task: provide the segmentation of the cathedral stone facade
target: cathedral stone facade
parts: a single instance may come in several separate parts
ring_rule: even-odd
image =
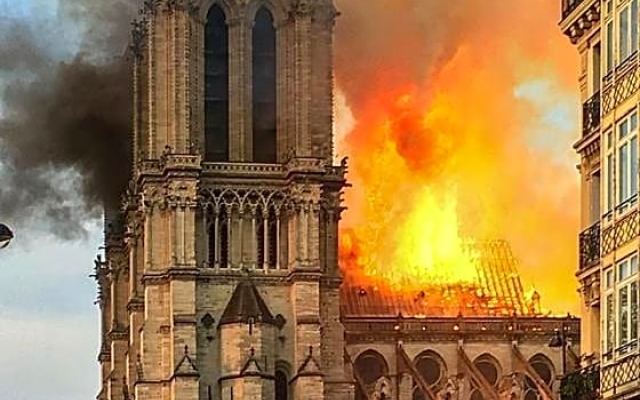
[[[344,375],[344,333],[339,316],[339,290],[341,279],[337,257],[338,220],[341,212],[340,193],[345,183],[345,166],[332,166],[333,77],[332,72],[333,25],[337,14],[331,0],[146,0],[133,30],[130,53],[133,66],[134,110],[133,128],[134,170],[123,210],[107,217],[106,262],[97,262],[103,329],[100,359],[104,385],[98,399],[175,400],[220,399],[352,399],[353,383]]]
[[[333,0],[145,0],[138,20],[134,23],[130,49],[134,98],[132,175],[121,210],[106,210],[105,258],[96,261],[102,329],[99,357],[103,384],[97,400],[322,400],[551,399],[555,394],[560,353],[545,346],[555,328],[577,341],[577,321],[548,318],[481,318],[449,317],[427,318],[390,299],[378,299],[375,292],[343,283],[338,263],[338,224],[342,210],[341,193],[346,184],[346,162],[333,166],[332,132],[333,120],[333,29],[337,14]]]

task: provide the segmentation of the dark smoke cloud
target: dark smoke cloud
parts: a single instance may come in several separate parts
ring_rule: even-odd
[[[135,15],[137,0],[59,0],[57,13],[51,17],[34,16],[27,21],[0,17],[0,219],[22,226],[37,224],[40,228],[49,229],[62,238],[73,238],[85,232],[82,227],[87,219],[100,216],[103,205],[117,206],[120,193],[127,180],[129,163],[130,103],[129,71],[125,55],[130,22]]]

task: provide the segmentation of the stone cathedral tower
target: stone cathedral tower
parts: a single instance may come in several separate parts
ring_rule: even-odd
[[[102,345],[99,357],[103,385],[98,400],[219,400],[266,399],[345,400],[353,398],[353,384],[345,372],[343,327],[340,320],[340,273],[337,256],[341,190],[345,185],[345,165],[332,166],[333,81],[332,70],[333,27],[337,13],[331,0],[145,0],[139,21],[134,24],[131,49],[134,95],[133,138],[134,155],[133,174],[122,211],[107,214],[106,259],[95,262],[102,322]]]

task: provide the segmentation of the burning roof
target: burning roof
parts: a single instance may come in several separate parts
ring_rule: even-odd
[[[384,279],[367,278],[349,273],[342,289],[342,315],[363,317],[426,316],[505,316],[520,315],[533,316],[541,314],[539,296],[535,291],[529,295],[525,294],[517,269],[517,262],[507,242],[500,240],[481,243],[468,243],[466,247],[477,273],[473,280],[444,283],[435,281],[418,288],[413,283],[405,287],[388,285]]]

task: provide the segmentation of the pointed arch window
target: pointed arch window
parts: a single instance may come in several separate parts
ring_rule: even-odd
[[[287,376],[285,372],[281,370],[276,370],[275,377],[275,400],[289,400],[288,387],[288,380]]]
[[[261,7],[256,14],[252,37],[253,51],[252,63],[253,67],[253,156],[255,162],[268,163],[276,163],[276,49],[276,34],[272,13],[264,7]]]
[[[228,94],[229,80],[229,58],[228,29],[224,12],[219,5],[214,5],[208,10],[205,32],[205,161],[228,161],[229,157],[228,131],[229,123],[229,98]]]

